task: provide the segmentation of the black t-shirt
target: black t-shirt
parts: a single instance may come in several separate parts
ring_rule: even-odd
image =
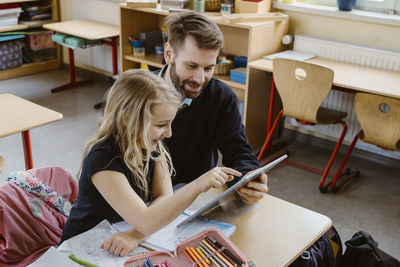
[[[61,242],[86,231],[94,227],[104,219],[108,220],[111,224],[122,220],[121,216],[109,205],[93,184],[90,177],[99,171],[110,170],[119,172],[125,175],[130,185],[141,198],[145,201],[145,192],[136,185],[133,174],[124,162],[119,148],[112,137],[96,145],[92,148],[84,160],[82,171],[79,182],[79,186],[78,201],[73,207],[67,221],[62,234]],[[152,179],[154,172],[154,161],[150,159],[149,166],[149,171],[147,175],[147,180],[150,189]]]

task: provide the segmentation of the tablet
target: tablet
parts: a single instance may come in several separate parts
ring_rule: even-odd
[[[288,157],[286,154],[264,166],[257,169],[252,172],[247,174],[240,180],[225,191],[209,202],[201,208],[178,224],[177,227],[179,227],[182,225],[191,221],[195,218],[206,212],[211,210],[219,205],[232,195],[235,191],[239,189],[246,184],[251,181],[258,177],[262,173],[266,172],[281,162]]]

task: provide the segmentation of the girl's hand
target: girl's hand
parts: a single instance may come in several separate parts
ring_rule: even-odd
[[[211,188],[219,188],[227,182],[233,180],[233,175],[238,176],[239,176],[243,175],[239,172],[233,169],[226,167],[215,167],[202,175],[196,179],[196,183],[197,181],[200,187],[202,193],[203,192],[204,192]]]
[[[114,234],[109,238],[102,243],[100,247],[115,255],[120,256],[126,256],[130,251],[134,249],[138,246],[140,242],[144,240],[144,236],[140,234],[136,231],[131,229],[127,231]]]

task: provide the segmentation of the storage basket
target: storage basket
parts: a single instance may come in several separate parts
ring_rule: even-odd
[[[29,49],[33,51],[37,51],[43,49],[54,48],[55,44],[52,40],[52,36],[53,32],[51,31],[43,31],[45,32],[40,32],[36,33],[28,34],[26,40],[28,44]]]
[[[18,67],[22,65],[23,64],[22,59],[22,49],[21,40],[12,40],[10,41],[6,41],[0,42],[0,70],[1,70]]]
[[[218,11],[220,10],[222,1],[220,0],[205,0],[205,11]]]
[[[233,67],[233,63],[232,60],[227,60],[225,59],[223,64],[220,63],[222,62],[217,62],[219,63],[215,65],[214,72],[215,75],[228,75],[230,71]]]

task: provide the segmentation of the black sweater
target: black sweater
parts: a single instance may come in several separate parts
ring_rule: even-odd
[[[230,87],[217,79],[212,78],[207,86],[203,91],[200,96],[193,100],[190,106],[184,108],[178,112],[172,124],[172,137],[164,141],[169,149],[174,167],[176,171],[176,175],[173,179],[173,184],[190,182],[217,165],[218,158],[218,149],[223,157],[222,162],[224,166],[230,167],[239,171],[244,175],[249,171],[259,167],[259,162],[253,153],[246,137],[237,104],[237,99],[235,94]]]

